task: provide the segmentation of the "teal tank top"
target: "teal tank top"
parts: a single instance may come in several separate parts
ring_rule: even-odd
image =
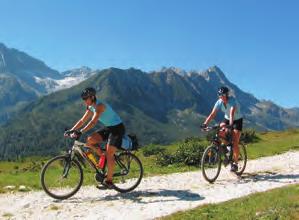
[[[105,109],[100,116],[98,120],[105,126],[114,126],[119,124],[123,122],[122,121],[117,113],[112,109],[110,105],[102,101],[97,101],[96,105],[100,104],[104,104],[105,105]],[[88,106],[88,109],[94,113],[96,112],[94,106]]]
[[[214,108],[217,110],[222,110],[222,113],[223,111],[225,115],[225,119],[230,120],[230,111],[231,107],[235,107],[236,109],[234,116],[234,120],[238,120],[238,119],[242,118],[242,114],[240,109],[240,105],[239,104],[234,97],[229,97],[227,105],[225,106],[222,100],[220,99],[215,103]]]

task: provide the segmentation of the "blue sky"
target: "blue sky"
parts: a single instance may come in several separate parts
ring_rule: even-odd
[[[299,106],[299,96],[297,91],[299,79],[299,71],[297,65],[299,58],[299,1],[293,0],[169,0],[92,0],[50,0],[0,0],[0,41],[10,47],[16,48],[44,61],[48,66],[61,71],[85,65],[94,68],[118,67],[123,68],[135,67],[147,71],[159,69],[163,66],[174,66],[189,70],[203,70],[213,65],[219,66],[230,80],[244,90],[253,94],[260,99],[269,99],[285,107]]]

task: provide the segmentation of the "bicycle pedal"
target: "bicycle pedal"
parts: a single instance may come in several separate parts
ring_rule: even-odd
[[[105,187],[107,186],[101,185],[96,185],[96,188],[100,190],[108,190],[110,188]]]
[[[105,176],[101,173],[96,173],[95,176],[95,180],[100,183],[102,183],[104,180]]]
[[[104,180],[102,183],[103,186],[108,189],[114,189],[114,184],[113,183],[109,183]]]

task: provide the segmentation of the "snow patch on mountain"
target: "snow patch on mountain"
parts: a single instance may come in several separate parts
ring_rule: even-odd
[[[48,94],[59,90],[69,88],[73,86],[78,84],[86,79],[85,77],[66,77],[62,79],[58,80],[53,79],[48,77],[46,78],[34,77],[34,78],[37,83],[45,87]]]
[[[89,77],[83,76],[68,76],[70,77],[66,77],[63,79],[59,80],[55,80],[56,84],[57,85],[53,88],[54,90],[52,91],[57,91],[63,89],[69,88],[80,83],[81,82],[87,79]]]
[[[69,88],[76,85],[85,80],[94,74],[90,68],[86,67],[76,69],[72,70],[61,73],[62,79],[54,79],[49,77],[43,78],[35,76],[34,75],[35,82],[45,87],[48,94],[49,93],[50,93],[60,90]]]

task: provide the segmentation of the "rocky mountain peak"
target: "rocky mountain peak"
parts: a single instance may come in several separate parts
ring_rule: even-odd
[[[171,74],[177,74],[183,76],[187,74],[188,73],[184,70],[180,68],[176,67],[162,67],[160,71],[159,69],[159,72],[163,72]]]
[[[83,66],[79,68],[76,68],[62,72],[61,74],[66,77],[74,77],[83,76],[85,77],[90,75],[92,71],[92,69],[86,66]]]
[[[5,45],[1,43],[0,46],[0,68],[0,72],[8,72],[18,77],[19,78],[30,80],[33,76],[42,77],[50,77],[56,79],[62,78],[61,77],[59,73],[59,72],[50,68],[43,62],[30,56],[24,52],[11,48],[6,47]]]
[[[220,84],[227,84],[229,82],[225,75],[220,68],[216,66],[212,66],[205,71],[200,74],[201,75],[208,81],[214,82],[218,82]]]

